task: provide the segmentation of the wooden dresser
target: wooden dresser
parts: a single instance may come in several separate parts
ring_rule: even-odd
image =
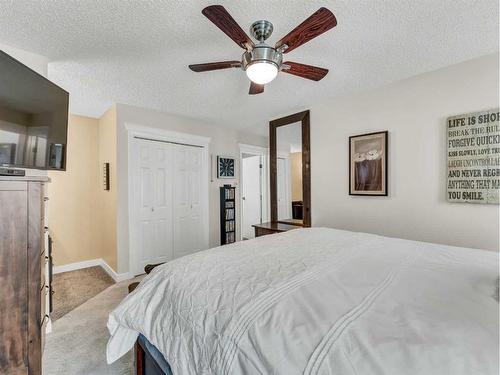
[[[43,177],[0,177],[0,374],[5,375],[22,374],[41,375],[41,361],[46,321],[45,306],[47,289],[45,283],[44,214],[44,190],[49,178]]]

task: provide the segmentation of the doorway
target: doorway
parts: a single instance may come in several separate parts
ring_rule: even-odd
[[[241,213],[241,239],[244,240],[255,238],[255,231],[252,225],[268,221],[268,206],[267,171],[267,149],[261,147],[246,145],[240,145],[240,157]]]

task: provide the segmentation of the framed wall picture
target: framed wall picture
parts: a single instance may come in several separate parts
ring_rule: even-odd
[[[371,133],[349,137],[349,195],[384,196],[388,196],[388,131]]]
[[[222,179],[234,179],[235,177],[235,159],[231,157],[225,156],[217,156],[217,178]]]

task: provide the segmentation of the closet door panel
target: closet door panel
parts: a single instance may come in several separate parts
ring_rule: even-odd
[[[165,262],[173,259],[173,248],[172,215],[173,210],[172,201],[172,187],[173,181],[171,157],[172,159],[172,145],[164,142],[150,142],[153,144],[155,157],[154,162],[154,190],[153,194],[154,200],[154,205],[152,215],[155,225],[155,243],[152,249],[153,263]]]
[[[172,155],[171,143],[158,142],[136,139],[134,145],[140,149],[135,154],[140,156],[136,163],[134,181],[134,204],[137,219],[134,230],[135,236],[135,260],[131,268],[135,273],[142,273],[146,264],[165,262],[173,259],[172,208],[172,186],[173,182],[171,161]]]
[[[174,204],[174,246],[175,258],[203,249],[203,224],[201,221],[201,207],[200,203],[201,199],[201,149],[197,147],[178,145],[173,145],[174,147]]]
[[[154,258],[154,255],[150,249],[154,249],[155,233],[153,226],[155,224],[148,220],[142,220],[140,229],[141,243],[139,254],[139,258],[138,259],[141,263],[140,269],[143,267],[141,266],[149,263],[149,259]]]
[[[187,155],[188,151],[187,146],[177,145],[173,145],[174,163],[174,190],[173,194],[174,202],[174,254],[176,258],[189,253],[189,234],[190,228],[189,224],[190,198],[190,186],[188,170]]]
[[[155,263],[163,262],[173,259],[173,245],[172,214],[173,209],[172,200],[172,188],[173,180],[171,162],[168,157],[171,153],[170,144],[164,144],[169,148],[167,156],[165,153],[160,153],[155,175],[154,208],[153,216],[155,217],[155,225],[156,231],[154,252],[156,257]]]
[[[154,244],[154,233],[151,212],[153,205],[153,197],[154,169],[151,149],[149,143],[139,142],[140,152],[140,162],[138,168],[138,173],[139,179],[138,184],[138,193],[139,221],[138,225],[139,245],[136,259],[140,262],[139,271],[142,267],[142,265],[147,264],[152,255],[151,252],[152,244]]]
[[[190,247],[196,251],[203,249],[203,240],[202,231],[203,225],[202,221],[201,200],[201,149],[197,148],[190,155],[190,185],[191,189],[190,194],[190,224],[193,228],[197,228],[197,236],[192,236]]]

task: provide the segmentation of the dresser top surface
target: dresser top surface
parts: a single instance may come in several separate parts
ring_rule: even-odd
[[[282,223],[280,222],[267,222],[265,223],[252,225],[252,227],[264,229],[271,230],[278,232],[282,232],[295,229],[301,228],[301,226]]]
[[[24,181],[43,182],[50,182],[50,178],[46,176],[0,176],[0,182],[3,181]]]

